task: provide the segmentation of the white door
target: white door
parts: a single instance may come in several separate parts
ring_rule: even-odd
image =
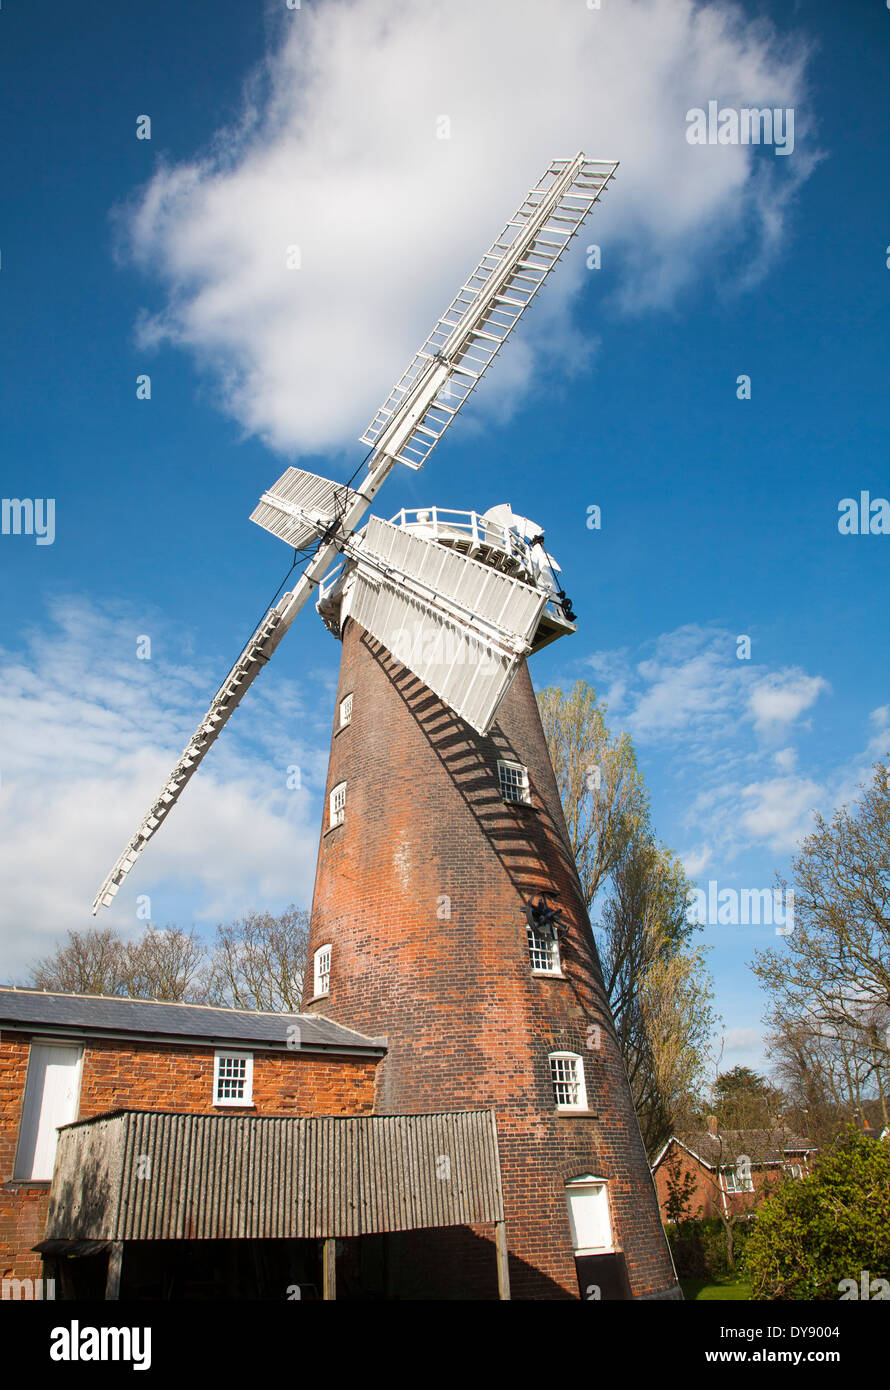
[[[79,1093],[81,1047],[66,1045],[31,1044],[26,1086],[14,1177],[21,1179],[48,1180],[52,1178],[57,1142],[57,1127],[74,1121],[77,1116]]]
[[[611,1252],[613,1247],[606,1182],[583,1182],[567,1185],[566,1192],[575,1254],[593,1254]]]

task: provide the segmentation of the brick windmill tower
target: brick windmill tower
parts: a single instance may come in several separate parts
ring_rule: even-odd
[[[486,596],[485,611],[516,615],[520,602],[532,616],[520,631],[532,653],[574,627],[536,525],[500,506],[484,513],[403,512],[386,531],[388,578],[382,582],[349,562],[322,595],[318,607],[343,645],[313,907],[310,949],[314,967],[303,1005],[357,1029],[387,1033],[389,1048],[378,1089],[377,1109],[387,1114],[491,1107],[497,1111],[514,1298],[582,1296],[622,1297],[663,1295],[676,1286],[526,661],[484,646],[443,610],[458,581]],[[404,1296],[491,1297],[493,1260],[482,1235],[464,1230],[391,1238],[398,1287]],[[427,609],[403,596],[404,570],[415,561],[417,540],[440,607]],[[379,526],[372,522],[374,547],[382,549]]]
[[[419,469],[614,175],[615,163],[577,157],[553,162],[457,295],[361,438],[370,448],[365,476],[354,489],[292,467],[264,494],[251,519],[310,557],[299,583],[267,612],[141,825],[101,887],[92,910],[108,903],[310,595],[343,647],[312,917],[312,966],[303,1008],[389,1038],[376,1101],[381,1114],[491,1108],[497,1111],[513,1297],[651,1298],[679,1296],[617,1041],[525,658],[576,626],[539,527],[503,505],[483,513],[413,510],[357,528],[379,487],[398,462]],[[387,1236],[386,1287],[395,1297],[492,1297],[492,1259],[485,1232],[461,1229]]]

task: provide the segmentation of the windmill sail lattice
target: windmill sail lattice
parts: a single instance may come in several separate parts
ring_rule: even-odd
[[[443,434],[614,175],[617,162],[589,160],[579,153],[572,159],[554,160],[462,287],[361,438],[371,449],[364,478],[354,490],[297,469],[290,470],[264,495],[252,518],[298,550],[317,540],[318,547],[294,588],[269,610],[221,686],[208,711],[137,830],[118,857],[94,900],[92,912],[110,903],[146,845],[170,811],[221,730],[333,563],[341,556],[377,492],[398,461],[418,469]],[[523,622],[502,632],[477,611],[462,635],[468,655],[487,631],[488,647],[501,673],[490,687],[475,677],[471,687],[451,692],[468,714],[484,723],[510,681],[511,654],[523,651]],[[366,586],[371,550],[369,545],[360,583]],[[452,613],[441,616],[441,624],[459,630]],[[431,680],[439,677],[426,667]]]
[[[508,223],[450,305],[370,423],[360,441],[374,446],[411,400],[426,372],[438,364],[444,370],[441,388],[414,421],[410,433],[400,442],[396,458],[411,467],[419,469],[499,350],[615,173],[616,162],[586,160],[580,155],[573,160],[555,160]],[[477,312],[480,299],[486,305],[482,313]]]
[[[296,549],[302,549],[311,541],[318,538],[354,501],[356,493],[346,486],[295,468],[289,468],[263,496],[251,515],[251,520]]]

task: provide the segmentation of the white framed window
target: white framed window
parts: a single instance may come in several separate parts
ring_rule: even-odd
[[[213,1104],[219,1106],[252,1106],[253,1053],[236,1051],[216,1051],[214,1057]]]
[[[48,1181],[52,1179],[59,1127],[74,1122],[78,1114],[82,1061],[82,1046],[32,1042],[29,1053],[24,1099],[13,1176],[19,1180]]]
[[[588,1174],[566,1183],[566,1194],[573,1245],[576,1255],[592,1255],[612,1252],[614,1248],[609,1206],[607,1180]]]
[[[735,1166],[731,1166],[722,1170],[726,1194],[734,1194],[754,1191],[753,1177],[749,1174],[741,1178]]]
[[[561,974],[561,966],[558,942],[554,939],[546,938],[527,926],[527,937],[529,954],[532,971],[537,973],[556,974]]]
[[[327,944],[319,948],[314,954],[314,985],[313,992],[315,997],[329,994],[332,950],[331,945]]]
[[[803,1178],[803,1165],[800,1163],[792,1163],[790,1166],[790,1170],[792,1178],[799,1179]]]
[[[583,1062],[579,1055],[567,1052],[550,1053],[549,1060],[555,1103],[559,1110],[587,1110],[587,1101]]]
[[[501,795],[504,800],[526,804],[530,802],[529,780],[527,768],[523,765],[498,759],[498,773]]]
[[[353,694],[349,693],[340,703],[339,710],[339,728],[347,727],[351,722],[353,705]]]
[[[330,813],[329,824],[331,828],[343,824],[345,820],[345,812],[347,785],[345,781],[335,785],[330,794]]]

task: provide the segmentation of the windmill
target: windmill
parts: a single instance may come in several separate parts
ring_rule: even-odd
[[[572,159],[554,159],[454,299],[360,438],[369,448],[361,481],[353,488],[292,467],[264,494],[251,519],[296,549],[313,552],[297,584],[268,610],[212,700],[208,710],[141,823],[105,879],[92,906],[93,915],[111,902],[149,840],[160,828],[224,726],[303,608],[335,563],[343,564],[337,595],[348,582],[354,614],[382,643],[404,642],[413,621],[415,640],[402,653],[417,675],[481,733],[487,732],[525,654],[564,632],[574,631],[573,616],[537,529],[505,508],[495,508],[472,522],[468,533],[417,520],[410,528],[373,517],[361,533],[356,529],[396,463],[418,470],[447,429],[614,176],[617,162],[588,159],[580,152]],[[434,643],[416,640],[418,619],[444,641],[442,660]],[[320,590],[330,616],[332,585]]]
[[[162,823],[222,728],[309,598],[342,647],[311,918],[302,1009],[388,1041],[377,1075],[375,1113],[393,1116],[491,1108],[496,1111],[508,1248],[497,1247],[515,1296],[535,1299],[680,1297],[526,658],[574,628],[576,619],[539,525],[502,504],[481,512],[418,508],[359,524],[396,463],[420,469],[613,177],[617,164],[578,156],[551,164],[459,292],[361,437],[370,450],[360,482],[340,484],[291,467],[262,496],[251,520],[310,558],[296,587],[268,610],[144,820],[101,887],[92,911],[109,903],[145,845]],[[475,1227],[402,1232],[396,1225],[369,1258],[379,1260],[389,1297],[487,1298],[494,1261]],[[441,1180],[449,1182],[449,1154],[442,1152]]]

